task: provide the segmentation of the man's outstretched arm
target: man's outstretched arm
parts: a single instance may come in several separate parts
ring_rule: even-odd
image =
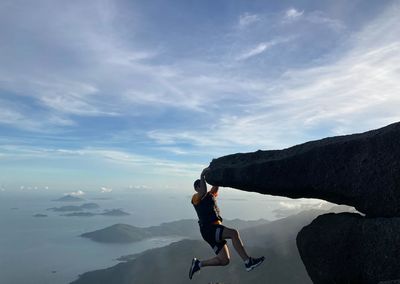
[[[207,192],[207,187],[205,179],[205,175],[209,170],[208,166],[207,168],[203,169],[203,170],[200,177],[200,190],[198,192],[201,197],[205,197],[204,196]]]

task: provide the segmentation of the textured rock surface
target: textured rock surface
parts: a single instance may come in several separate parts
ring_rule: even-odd
[[[365,218],[357,214],[349,213],[332,214],[332,213],[319,216],[312,223],[301,230],[296,238],[298,250],[309,274],[314,283],[378,283],[400,278],[400,218]]]
[[[211,171],[206,175],[207,182],[211,184],[235,188],[243,190],[295,198],[319,198],[339,204],[345,204],[353,206],[359,211],[371,216],[400,216],[400,123],[395,123],[380,129],[358,134],[328,138],[299,145],[283,150],[259,151],[251,153],[235,154],[215,159],[210,164]]]

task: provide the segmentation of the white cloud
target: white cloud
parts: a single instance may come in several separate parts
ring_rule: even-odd
[[[156,149],[172,153],[178,155],[183,155],[194,154],[187,150],[181,149],[183,148],[175,147],[159,147]]]
[[[82,159],[98,159],[104,162],[119,165],[125,168],[134,169],[138,172],[143,173],[166,175],[171,176],[188,177],[199,174],[198,173],[205,165],[190,162],[178,161],[159,158],[112,149],[98,148],[64,149],[45,148],[13,145],[0,145],[0,152],[4,152],[6,154],[5,158],[11,160],[32,159],[50,159],[75,158],[79,160]],[[82,191],[77,191],[78,194]]]
[[[109,58],[106,58],[106,62],[113,64],[131,66],[135,66],[135,64],[138,61],[149,59],[156,57],[158,53],[154,51],[151,52],[147,51],[135,51],[137,52],[129,51],[131,52],[123,53],[123,52],[111,55]]]
[[[129,189],[140,190],[146,190],[150,189],[150,187],[146,185],[131,185],[130,184]]]
[[[257,94],[251,101],[235,113],[221,112],[208,129],[175,130],[155,130],[149,133],[149,137],[162,145],[173,145],[187,141],[206,151],[225,153],[227,148],[248,149],[273,149],[285,147],[321,137],[365,131],[383,126],[400,120],[398,109],[400,109],[400,85],[398,84],[400,76],[400,17],[400,5],[394,5],[345,43],[347,47],[347,51],[334,57],[325,63],[311,67],[287,70],[279,79],[266,81],[246,79],[250,85],[259,86],[250,92],[244,88],[243,93]],[[260,46],[253,54],[263,52],[266,48]]]
[[[307,15],[306,20],[314,24],[321,24],[329,26],[329,27],[338,32],[343,31],[346,27],[343,22],[337,19],[334,19],[330,18],[323,13],[319,11],[314,12]]]
[[[286,10],[282,21],[284,23],[293,23],[302,20],[306,21],[306,22],[318,25],[325,25],[338,32],[344,30],[346,27],[343,22],[337,19],[331,18],[321,11],[314,11],[306,13],[304,11],[299,11],[295,8],[291,8]]]
[[[259,15],[255,14],[251,14],[247,12],[245,13],[240,15],[239,18],[239,27],[242,28],[246,27],[250,25],[259,21],[260,21],[260,19]]]
[[[278,44],[286,43],[292,41],[295,37],[290,36],[292,37],[280,38],[276,38],[270,41],[266,42],[262,42],[251,48],[243,52],[236,57],[236,60],[240,61],[242,60],[246,60],[250,58],[261,54],[265,52],[265,51]]]
[[[300,18],[302,15],[303,17],[304,11],[299,11],[294,8],[289,8],[291,9],[286,10],[285,15],[285,19],[288,20],[294,20]]]
[[[8,14],[0,13],[3,25],[13,27],[11,32],[3,31],[0,57],[3,67],[0,71],[0,87],[21,97],[26,97],[39,106],[35,111],[36,116],[32,117],[19,111],[15,108],[7,108],[8,112],[1,111],[0,123],[8,123],[22,128],[36,131],[53,126],[69,126],[75,124],[68,115],[91,116],[118,116],[118,103],[120,96],[115,94],[121,93],[121,88],[125,88],[124,84],[137,85],[131,80],[141,74],[145,76],[164,76],[167,72],[156,66],[146,65],[141,62],[157,55],[157,51],[145,51],[127,46],[123,36],[124,31],[114,26],[119,20],[114,3],[107,1],[55,4],[47,1],[40,4],[47,8],[26,6],[21,10],[17,4],[9,6]],[[32,42],[26,52],[21,52],[21,39]],[[44,22],[53,22],[55,25],[45,25]],[[7,38],[9,34],[18,35]]]
[[[83,150],[79,150],[79,152],[83,152],[84,155],[91,155],[99,157],[107,161],[120,164],[127,167],[135,167],[141,172],[163,174],[171,175],[176,176],[188,176],[197,175],[199,171],[204,165],[194,163],[182,162],[171,160],[164,159],[160,159],[142,155],[133,154],[117,150],[95,149],[85,149]]]
[[[32,191],[34,190],[36,191],[40,188],[37,186],[23,186],[25,185],[19,187],[21,191]]]
[[[102,187],[101,188],[101,193],[109,193],[113,191],[113,189],[112,188]]]
[[[2,99],[0,99],[0,123],[13,126],[17,128],[28,129],[38,129],[40,125],[38,122],[29,118],[29,109],[23,109],[16,104]]]
[[[81,190],[78,190],[78,191],[67,193],[65,193],[65,195],[80,196],[86,195],[85,194],[85,192]]]
[[[238,56],[237,56],[236,60],[245,60],[251,57],[253,57],[260,54],[264,52],[269,48],[276,44],[275,42],[263,42],[256,45],[256,46],[244,52]]]

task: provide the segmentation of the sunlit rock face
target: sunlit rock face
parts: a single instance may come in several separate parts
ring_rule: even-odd
[[[226,156],[213,160],[210,165],[211,170],[206,176],[207,183],[216,185],[236,188],[242,190],[289,197],[294,198],[320,198],[334,203],[352,205],[359,211],[369,216],[381,217],[400,216],[400,123],[395,123],[383,128],[359,134],[333,137],[306,143],[282,150],[260,151],[249,153],[240,153]]]
[[[239,153],[212,160],[206,179],[210,184],[273,195],[295,198],[320,198],[334,203],[352,205],[362,214],[346,213],[321,215],[300,231],[297,237],[297,246],[304,264],[310,277],[314,283],[348,283],[352,284],[369,283],[400,283],[400,128],[400,123],[395,123],[385,127],[360,134],[334,137],[306,143],[282,150],[260,151],[249,153]]]
[[[358,214],[348,213],[330,214],[318,216],[310,225],[306,226],[298,233],[296,241],[299,252],[309,274],[314,283],[376,283],[400,278],[400,218],[365,218]]]

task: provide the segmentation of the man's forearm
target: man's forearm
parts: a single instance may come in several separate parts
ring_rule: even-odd
[[[205,179],[205,175],[207,171],[207,168],[203,170],[200,177],[200,190],[202,194],[205,194],[207,191],[207,187]]]

